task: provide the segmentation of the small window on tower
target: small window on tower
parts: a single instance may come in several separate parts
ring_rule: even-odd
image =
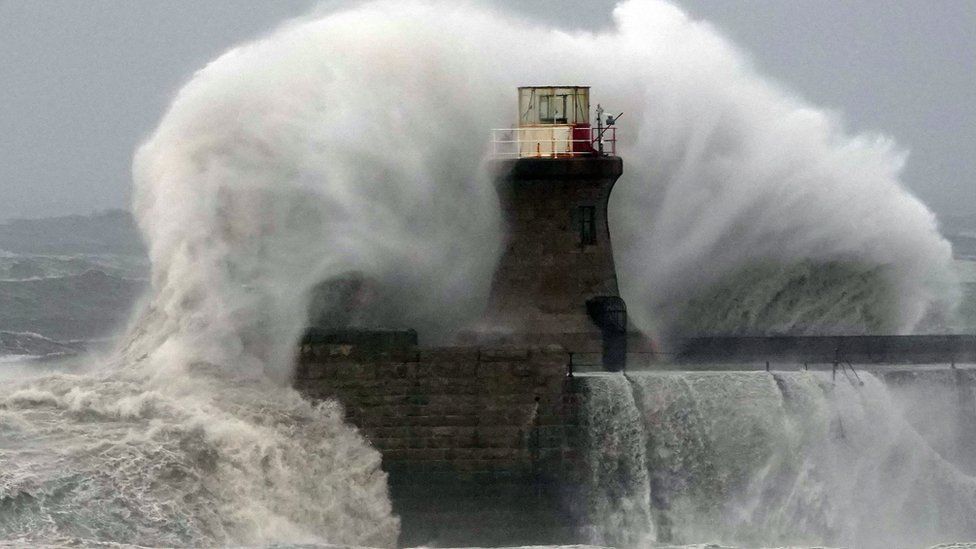
[[[593,206],[579,206],[578,211],[580,245],[594,245],[597,243],[596,234],[596,225],[595,214],[596,208]]]

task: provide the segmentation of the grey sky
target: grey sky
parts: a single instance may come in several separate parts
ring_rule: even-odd
[[[131,155],[138,142],[153,129],[172,95],[195,70],[229,46],[262,33],[284,19],[303,14],[317,3],[309,0],[126,1],[122,0],[0,0],[0,219],[79,213],[128,205]],[[878,130],[893,136],[911,152],[903,180],[938,213],[976,213],[976,3],[971,0],[858,0],[674,0],[694,16],[708,20],[747,52],[761,71],[815,103],[842,112],[852,131]],[[494,3],[561,26],[594,28],[609,24],[613,0],[498,0]]]

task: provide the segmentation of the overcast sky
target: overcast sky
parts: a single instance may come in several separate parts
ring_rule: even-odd
[[[0,0],[0,219],[81,213],[128,206],[131,156],[135,147],[153,128],[174,93],[192,72],[232,45],[265,32],[283,20],[305,13],[318,2],[306,0],[181,0]],[[883,131],[911,152],[903,180],[938,213],[976,213],[976,0],[674,0],[696,18],[706,19],[748,53],[762,72],[816,104],[842,112],[851,131]],[[493,2],[559,26],[593,28],[609,25],[613,0],[497,0]]]

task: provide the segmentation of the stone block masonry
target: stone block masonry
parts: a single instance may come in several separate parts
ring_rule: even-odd
[[[508,476],[536,471],[542,459],[561,458],[576,420],[575,399],[567,390],[571,380],[566,377],[569,355],[559,346],[527,348],[497,347],[493,348],[461,347],[426,349],[385,354],[363,362],[358,358],[359,350],[343,344],[307,343],[303,345],[296,376],[296,388],[312,399],[334,398],[343,404],[347,416],[383,454],[384,466],[389,473],[405,468],[431,472],[450,471],[472,476]]]
[[[587,300],[598,297],[619,296],[607,215],[607,204],[614,184],[624,169],[620,157],[581,157],[577,158],[527,158],[494,161],[495,183],[505,227],[503,251],[494,274],[481,331],[495,331],[517,344],[558,344],[573,352],[601,352],[603,338],[600,328],[587,312]]]
[[[418,348],[409,340],[386,332],[371,338],[342,338],[351,344],[310,332],[301,345],[294,386],[311,399],[338,399],[347,416],[382,454],[384,470],[388,472],[394,508],[402,520],[401,544],[439,543],[519,544],[573,542],[576,536],[573,520],[562,510],[561,491],[577,466],[579,395],[572,378],[567,377],[568,353],[560,346]]]

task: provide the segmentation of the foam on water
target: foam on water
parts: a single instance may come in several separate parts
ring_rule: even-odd
[[[589,460],[598,463],[625,455],[643,455],[648,473],[632,477],[630,492],[637,494],[643,485],[649,488],[644,497],[631,497],[631,501],[644,502],[645,508],[629,510],[628,520],[620,521],[618,508],[608,515],[610,524],[633,524],[650,514],[660,540],[687,543],[714,541],[746,546],[821,545],[864,547],[917,547],[976,537],[976,481],[938,453],[903,419],[906,412],[894,404],[883,383],[870,374],[862,373],[863,386],[843,375],[832,383],[829,373],[722,372],[694,373],[628,374],[626,387],[618,387],[623,376],[610,384],[617,387],[614,402],[634,402],[635,411],[614,414],[619,417],[636,415],[647,437],[645,447],[594,449]],[[611,528],[605,532],[620,546],[640,547],[627,539],[631,532]],[[589,415],[604,417],[608,411],[591,399]],[[945,388],[943,398],[956,399]]]
[[[587,528],[585,534],[590,542],[601,544],[617,544],[630,547],[648,546],[656,540],[654,519],[650,503],[649,471],[645,450],[648,435],[627,379],[622,376],[595,376],[587,379],[587,391],[583,406],[588,413],[584,414],[580,427],[584,434],[583,451],[588,455],[586,475],[582,480],[584,497],[576,511],[578,515],[597,517],[595,523]]]
[[[332,403],[313,405],[289,391],[264,383],[230,381],[200,372],[162,387],[141,378],[113,373],[107,375],[55,376],[17,385],[5,383],[0,426],[4,442],[0,490],[3,505],[0,526],[5,538],[25,538],[34,543],[69,538],[122,542],[153,546],[287,542],[365,543],[388,547],[396,540],[396,521],[390,517],[384,474],[379,469],[379,455],[342,421],[341,411]]]

